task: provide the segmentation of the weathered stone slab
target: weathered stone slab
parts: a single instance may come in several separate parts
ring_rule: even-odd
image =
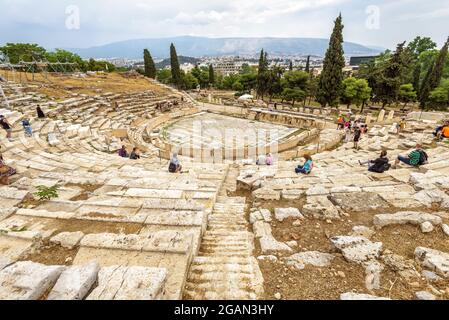
[[[74,217],[75,213],[73,212],[63,212],[53,211],[55,212],[45,210],[25,209],[21,209],[17,210],[16,215],[35,217],[49,218],[56,219],[70,219]]]
[[[14,208],[0,208],[0,221],[6,219],[15,213],[17,209],[17,208],[12,207]]]
[[[125,195],[129,197],[155,198],[160,199],[158,198],[169,199],[181,199],[182,197],[183,191],[181,190],[172,190],[150,189],[145,189],[131,188],[126,191]]]
[[[87,298],[87,300],[151,300],[163,298],[165,284],[167,276],[167,270],[160,268],[134,267],[116,266],[106,267],[100,269],[98,276],[98,285]]]
[[[0,300],[37,300],[48,290],[53,286],[64,269],[64,266],[47,266],[32,262],[27,261],[25,262],[18,262],[5,268],[0,271]]]
[[[301,198],[305,195],[305,191],[300,189],[284,189],[281,191],[281,195],[283,199],[288,200],[297,200]]]
[[[276,191],[268,187],[264,187],[253,191],[253,193],[252,194],[255,199],[264,200],[279,200],[281,195],[279,191]]]
[[[332,245],[336,248],[341,251],[346,260],[357,263],[362,264],[379,258],[382,248],[382,242],[372,242],[366,238],[362,237],[344,236],[338,236],[330,238]]]
[[[374,295],[365,294],[361,294],[349,292],[348,293],[344,293],[340,295],[340,300],[391,300],[391,299],[383,297],[374,296]]]
[[[148,199],[143,202],[142,209],[154,209],[177,210],[201,210],[205,208],[196,202],[192,200],[178,199]]]
[[[303,269],[305,265],[309,264],[318,267],[324,267],[330,265],[331,261],[336,257],[331,254],[314,251],[309,251],[307,252],[301,252],[293,255],[285,259],[287,265],[296,267],[298,269]]]
[[[449,279],[449,253],[447,253],[432,249],[423,247],[417,247],[415,250],[415,257],[424,267],[429,269],[435,272],[441,276]]]
[[[261,238],[260,239],[260,243],[262,254],[267,254],[279,252],[292,252],[292,250],[289,246],[282,242],[277,241],[272,235],[268,235],[270,236],[265,236]]]
[[[257,238],[261,238],[265,236],[271,236],[272,232],[272,230],[270,224],[266,222],[262,221],[257,221],[253,224],[253,228],[254,236]]]
[[[152,251],[180,253],[185,253],[191,248],[192,242],[192,236],[189,232],[185,232],[169,230],[162,230],[164,231],[153,232],[145,235],[127,234],[129,235],[107,233],[97,234],[91,234],[87,235],[81,240],[80,245],[84,247],[118,249],[140,251]]]
[[[5,256],[1,255],[0,256],[0,270],[4,269],[4,268],[13,263],[11,259]]]
[[[325,220],[328,219],[339,219],[340,215],[338,210],[326,196],[308,196],[307,199],[307,203],[303,206],[302,210],[304,214],[312,216],[313,218]]]
[[[95,261],[85,266],[72,266],[66,269],[61,275],[46,300],[80,300],[84,299],[97,280],[97,275],[101,267]]]
[[[84,233],[80,231],[76,232],[63,232],[58,234],[50,239],[50,242],[56,243],[56,244],[60,245],[65,248],[72,249],[79,244],[79,243],[84,236]]]
[[[439,225],[442,223],[442,219],[439,216],[427,213],[406,211],[407,212],[400,212],[393,214],[379,214],[374,216],[373,223],[377,228],[381,228],[389,225],[404,224],[408,224],[419,225],[425,222],[429,222],[434,225]]]
[[[360,193],[354,192],[352,193],[345,193],[335,194],[331,195],[330,200],[347,212],[364,212],[364,211],[381,209],[389,207],[389,204],[384,200],[376,193],[362,192]]]
[[[29,191],[25,190],[21,190],[14,188],[3,186],[1,187],[0,188],[0,198],[6,198],[11,199],[22,200],[27,196],[29,195]]]
[[[299,210],[300,209],[294,208],[275,208],[275,217],[278,221],[282,222],[286,219],[292,218],[299,219],[303,219],[304,217]]]
[[[150,209],[143,209],[137,213],[146,217],[144,224],[159,225],[165,225],[188,226],[202,226],[205,222],[205,213],[202,211],[172,211],[158,212],[154,210]]]

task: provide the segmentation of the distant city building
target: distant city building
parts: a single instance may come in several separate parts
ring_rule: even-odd
[[[189,72],[193,69],[195,69],[193,68],[196,66],[191,63],[182,63],[184,64],[180,65],[180,69],[184,71],[185,73]]]
[[[212,64],[215,71],[216,72],[221,74],[224,75],[236,74],[242,71],[242,67],[243,63],[239,62],[231,61],[219,61]]]
[[[359,66],[362,64],[368,63],[369,62],[374,60],[379,56],[359,56],[355,57],[351,57],[349,63],[350,66]]]

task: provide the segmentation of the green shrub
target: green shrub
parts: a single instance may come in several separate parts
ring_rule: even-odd
[[[54,198],[58,198],[58,192],[59,186],[57,185],[51,187],[41,186],[43,185],[35,187],[39,190],[34,194],[39,198],[40,201],[49,200],[53,199]]]

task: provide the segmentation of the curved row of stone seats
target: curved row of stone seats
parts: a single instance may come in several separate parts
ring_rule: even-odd
[[[359,151],[352,150],[352,143],[348,143],[333,151],[324,152],[314,156],[314,170],[307,176],[295,174],[294,168],[303,161],[280,161],[275,168],[251,166],[247,166],[238,181],[243,185],[249,185],[254,189],[253,194],[256,200],[294,200],[306,198],[305,212],[317,218],[328,219],[337,219],[341,216],[341,212],[359,212],[389,208],[418,210],[423,209],[428,209],[436,205],[442,210],[447,210],[449,206],[449,197],[447,193],[449,186],[449,180],[446,176],[449,172],[449,149],[447,145],[440,144],[436,147],[425,149],[429,156],[429,163],[417,168],[399,164],[398,169],[391,169],[383,173],[372,173],[367,171],[367,166],[361,166],[358,162],[378,158],[380,151],[372,151],[372,145],[376,143],[378,137],[373,133],[362,138]],[[393,162],[400,153],[406,155],[412,148],[405,150],[399,149],[389,150],[388,158]],[[401,136],[393,135],[384,143],[393,144],[403,140]],[[424,134],[421,139],[432,139],[428,134]]]
[[[73,259],[76,266],[96,258],[102,266],[121,265],[163,267],[168,271],[167,282],[167,298],[177,298],[181,296],[187,271],[191,260],[197,252],[201,236],[206,224],[206,219],[227,169],[226,166],[209,166],[190,163],[185,165],[188,174],[174,175],[167,172],[168,163],[153,160],[133,161],[99,152],[92,152],[84,144],[70,145],[69,140],[62,140],[63,152],[52,153],[50,149],[29,142],[37,139],[26,138],[25,143],[19,139],[8,143],[8,148],[4,153],[5,159],[15,159],[11,164],[17,168],[19,179],[10,186],[0,188],[3,202],[0,243],[1,251],[12,261],[25,259],[51,241],[54,235],[69,242],[82,233],[85,240],[76,241],[77,254]],[[21,203],[41,185],[50,186],[60,184],[59,199],[20,209]],[[86,184],[98,187],[92,192],[83,189]],[[86,154],[67,150],[79,150],[85,146]],[[50,127],[49,121],[45,121],[40,128],[45,126]]]

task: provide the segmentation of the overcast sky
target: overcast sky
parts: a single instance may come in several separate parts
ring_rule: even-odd
[[[399,42],[412,39],[417,35],[431,36],[440,46],[449,35],[449,0],[198,0],[43,0],[0,0],[0,44],[8,42],[36,42],[48,48],[61,47],[88,47],[122,40],[190,35],[217,37],[312,37],[329,38],[334,18],[342,11],[345,26],[344,33],[345,40],[362,44],[392,48]],[[79,26],[77,20],[79,11]]]

